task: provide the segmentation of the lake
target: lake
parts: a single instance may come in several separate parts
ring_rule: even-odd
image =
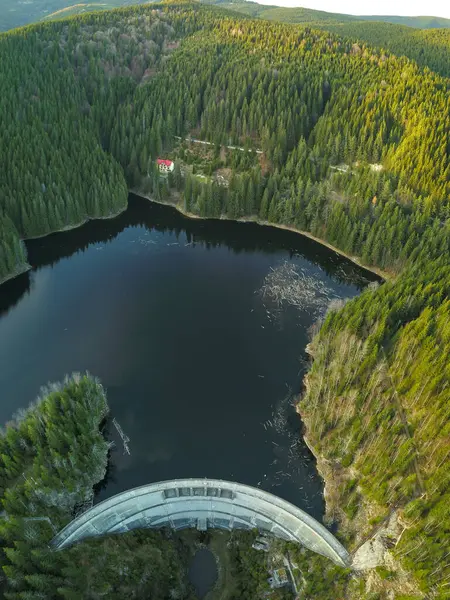
[[[120,437],[111,420],[108,424],[109,437],[115,442],[108,477],[98,494],[99,500],[140,484],[180,477],[207,477],[233,480],[260,487],[289,500],[319,519],[323,514],[322,482],[317,474],[313,458],[301,438],[301,421],[293,408],[293,396],[300,391],[307,364],[305,350],[311,327],[333,299],[354,297],[375,277],[327,248],[296,233],[254,224],[184,218],[172,207],[157,205],[131,194],[127,211],[114,219],[91,222],[78,229],[27,242],[32,271],[0,286],[0,422],[5,423],[19,408],[28,406],[45,382],[61,380],[66,373],[87,370],[100,378],[106,389],[112,416],[129,439],[130,455],[124,453]]]

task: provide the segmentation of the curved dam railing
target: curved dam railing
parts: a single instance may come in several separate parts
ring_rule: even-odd
[[[133,529],[170,527],[174,529],[195,528],[202,530],[209,528],[238,529],[257,529],[271,534],[276,537],[300,543],[311,550],[329,558],[337,564],[346,566],[351,562],[348,552],[326,528],[309,515],[292,504],[270,493],[247,485],[212,479],[178,479],[141,486],[118,494],[96,505],[72,521],[52,539],[52,546],[61,549],[87,538],[128,531]]]

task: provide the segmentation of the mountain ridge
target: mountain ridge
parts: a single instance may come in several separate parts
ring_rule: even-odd
[[[248,0],[229,1],[225,0],[202,0],[206,4],[218,4],[231,7],[235,10],[237,5],[239,11],[254,17],[277,20],[293,23],[301,23],[305,21],[340,22],[358,22],[362,21],[375,22],[387,22],[420,29],[439,28],[450,28],[450,19],[433,16],[368,15],[353,15],[342,13],[334,13],[300,7],[282,7],[274,5],[264,5]],[[124,0],[86,1],[78,2],[71,0],[33,0],[25,5],[22,13],[14,0],[4,0],[6,4],[0,16],[0,31],[4,31],[45,19],[63,17],[69,14],[80,14],[94,10],[104,10],[136,4],[150,3],[146,0]]]
[[[301,7],[286,7],[275,5],[270,5],[260,4],[251,0],[216,0],[212,2],[205,0],[205,4],[219,4],[223,6],[238,6],[244,12],[248,12],[253,17],[280,20],[284,22],[295,23],[300,23],[306,20],[330,22],[356,22],[365,21],[386,22],[420,29],[437,28],[450,28],[450,19],[442,17],[428,16],[372,15],[355,15],[344,13],[337,13]],[[276,17],[271,15],[276,13]]]

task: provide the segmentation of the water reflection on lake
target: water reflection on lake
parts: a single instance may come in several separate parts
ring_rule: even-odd
[[[110,437],[116,442],[108,480],[98,496],[99,500],[134,486],[177,477],[206,477],[236,480],[274,492],[320,518],[323,512],[322,483],[300,434],[301,423],[292,406],[293,395],[299,392],[304,371],[308,331],[317,316],[317,301],[296,306],[283,302],[278,306],[262,290],[269,274],[278,269],[296,272],[314,283],[311,289],[325,290],[328,298],[353,297],[373,278],[355,265],[313,241],[293,233],[251,224],[186,219],[170,207],[162,207],[131,195],[128,210],[115,219],[92,222],[81,228],[27,243],[32,271],[0,287],[0,421],[7,421],[18,408],[27,406],[46,382],[62,379],[67,372],[88,370],[100,378],[107,390],[111,413],[129,439],[130,455],[124,453],[115,427],[109,422]]]

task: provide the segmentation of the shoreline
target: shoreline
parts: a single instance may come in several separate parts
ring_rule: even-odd
[[[40,239],[54,234],[61,233],[75,229],[82,226],[90,221],[97,220],[103,220],[115,218],[128,209],[128,201],[126,206],[115,213],[107,216],[91,217],[87,217],[81,222],[63,227],[63,228],[48,232],[40,235],[21,238],[19,239],[23,242]],[[0,286],[5,283],[16,278],[34,268],[27,261],[20,270],[10,274],[1,279],[0,280]]]
[[[202,220],[222,220],[240,223],[252,223],[264,227],[271,227],[292,232],[310,239],[352,262],[360,268],[379,277],[384,281],[392,281],[395,277],[393,274],[376,267],[370,267],[363,265],[357,257],[348,254],[322,239],[317,237],[310,233],[287,225],[273,223],[266,221],[262,221],[255,217],[244,217],[237,219],[233,219],[223,216],[218,218],[204,217],[185,211],[178,203],[165,202],[157,200],[137,189],[129,189],[128,192],[154,203],[171,207],[187,218]],[[66,226],[62,228],[35,236],[20,238],[22,241],[35,240],[59,233],[63,233],[80,227],[90,221],[111,219],[116,217],[127,210],[128,206],[128,200],[125,206],[113,214],[105,216],[91,217],[87,217],[80,222]],[[22,269],[17,272],[8,275],[0,280],[0,285],[17,277],[27,272],[33,268],[27,262]]]
[[[237,219],[232,219],[224,216],[218,217],[202,217],[184,210],[180,205],[167,202],[159,201],[144,193],[135,189],[129,189],[130,193],[160,205],[172,207],[187,218],[203,220],[222,220],[243,223],[253,223],[263,227],[271,227],[295,233],[308,238],[333,251],[337,254],[347,259],[361,268],[376,275],[385,281],[392,281],[395,277],[393,274],[376,267],[369,267],[361,263],[358,257],[352,256],[348,254],[322,239],[317,237],[310,233],[287,225],[273,223],[266,221],[262,221],[257,218],[248,217],[244,217]]]
[[[154,203],[173,208],[187,218],[205,221],[212,220],[220,220],[241,223],[253,223],[262,227],[271,227],[295,233],[306,237],[347,259],[360,268],[381,278],[385,281],[392,280],[394,276],[375,267],[371,268],[361,264],[358,258],[349,255],[323,240],[309,233],[287,225],[272,223],[260,220],[256,217],[247,217],[232,219],[222,215],[218,218],[204,217],[186,211],[177,203],[167,202],[155,199],[141,191],[129,188],[128,192]],[[323,498],[325,505],[325,513],[322,521],[329,527],[331,523],[335,522],[335,483],[332,473],[332,466],[313,445],[308,437],[308,427],[297,405],[295,409],[304,425],[305,429],[301,436],[304,442],[314,456],[316,470],[323,483]],[[111,219],[118,216],[128,209],[128,199],[126,204],[113,214],[96,217],[87,217],[80,222],[40,235],[20,239],[24,241],[40,239],[54,234],[61,233],[75,229],[91,221]],[[1,280],[0,285],[25,273],[34,268],[27,263],[21,269]],[[218,581],[220,578],[220,569],[218,569],[219,574]]]
[[[22,264],[22,268],[15,272],[8,275],[1,279],[0,280],[0,286],[5,283],[22,275],[26,273],[32,269],[32,267],[28,262],[23,265]]]
[[[118,216],[127,210],[128,206],[128,200],[126,206],[113,214],[105,216],[91,217],[87,217],[82,221],[75,224],[68,225],[60,229],[59,229],[35,236],[25,237],[27,238],[21,238],[22,241],[34,240],[44,238],[51,235],[68,231],[79,228],[80,227],[91,221],[112,219]]]

